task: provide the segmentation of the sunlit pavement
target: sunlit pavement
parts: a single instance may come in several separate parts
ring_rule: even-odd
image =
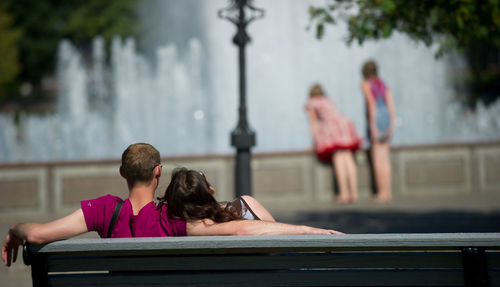
[[[302,224],[339,230],[346,233],[421,233],[450,232],[500,232],[500,193],[466,194],[408,198],[400,199],[396,198],[390,203],[376,203],[367,198],[359,200],[357,203],[346,205],[337,204],[332,201],[313,206],[288,207],[278,206],[272,208],[273,213],[278,220],[298,224]]]

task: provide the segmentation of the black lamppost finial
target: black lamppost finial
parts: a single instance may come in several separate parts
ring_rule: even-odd
[[[235,196],[247,195],[251,195],[251,169],[250,165],[251,157],[251,147],[255,145],[256,139],[256,133],[250,129],[247,119],[246,102],[245,47],[251,40],[246,30],[247,25],[251,22],[264,16],[264,10],[253,6],[253,0],[230,0],[230,5],[226,8],[219,10],[217,15],[221,18],[226,19],[235,24],[237,28],[237,32],[233,38],[233,43],[238,46],[239,54],[239,117],[237,127],[231,132],[231,145],[237,149],[236,157],[235,178]]]

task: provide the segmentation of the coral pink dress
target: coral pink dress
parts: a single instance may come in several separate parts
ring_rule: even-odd
[[[316,115],[318,128],[318,132],[315,136],[315,146],[318,159],[323,162],[331,162],[331,155],[338,149],[347,149],[355,151],[362,145],[362,139],[357,135],[355,127],[352,121],[351,121],[335,107],[334,103],[327,96],[317,96],[309,98],[306,104],[306,108],[313,110]]]

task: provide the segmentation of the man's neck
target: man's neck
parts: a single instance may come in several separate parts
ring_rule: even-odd
[[[155,190],[155,185],[149,184],[151,185],[141,185],[130,188],[130,192],[129,199],[131,203],[134,215],[137,215],[142,208],[148,204],[153,201]]]

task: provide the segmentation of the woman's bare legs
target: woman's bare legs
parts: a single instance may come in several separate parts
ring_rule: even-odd
[[[345,165],[345,157],[342,150],[338,150],[333,153],[332,158],[333,165],[338,185],[339,192],[335,200],[338,203],[348,203],[349,201],[348,183],[347,172]]]
[[[354,160],[353,153],[349,150],[337,150],[333,156],[333,161],[335,172],[337,179],[339,189],[339,193],[336,199],[336,202],[341,203],[355,202],[358,198],[357,187],[357,169],[356,164]]]
[[[356,202],[358,198],[358,194],[357,169],[356,163],[354,159],[354,154],[350,151],[346,151],[346,167],[348,176],[349,192],[350,202]]]
[[[372,144],[373,167],[375,175],[377,190],[377,194],[374,199],[381,202],[389,202],[392,198],[391,184],[392,180],[392,173],[389,154],[390,150],[389,142],[377,142]]]
[[[388,142],[386,142],[381,145],[382,150],[382,155],[384,166],[383,165],[384,177],[385,181],[384,182],[384,188],[385,192],[384,195],[387,200],[388,201],[392,200],[392,171],[390,159],[390,146]]]

